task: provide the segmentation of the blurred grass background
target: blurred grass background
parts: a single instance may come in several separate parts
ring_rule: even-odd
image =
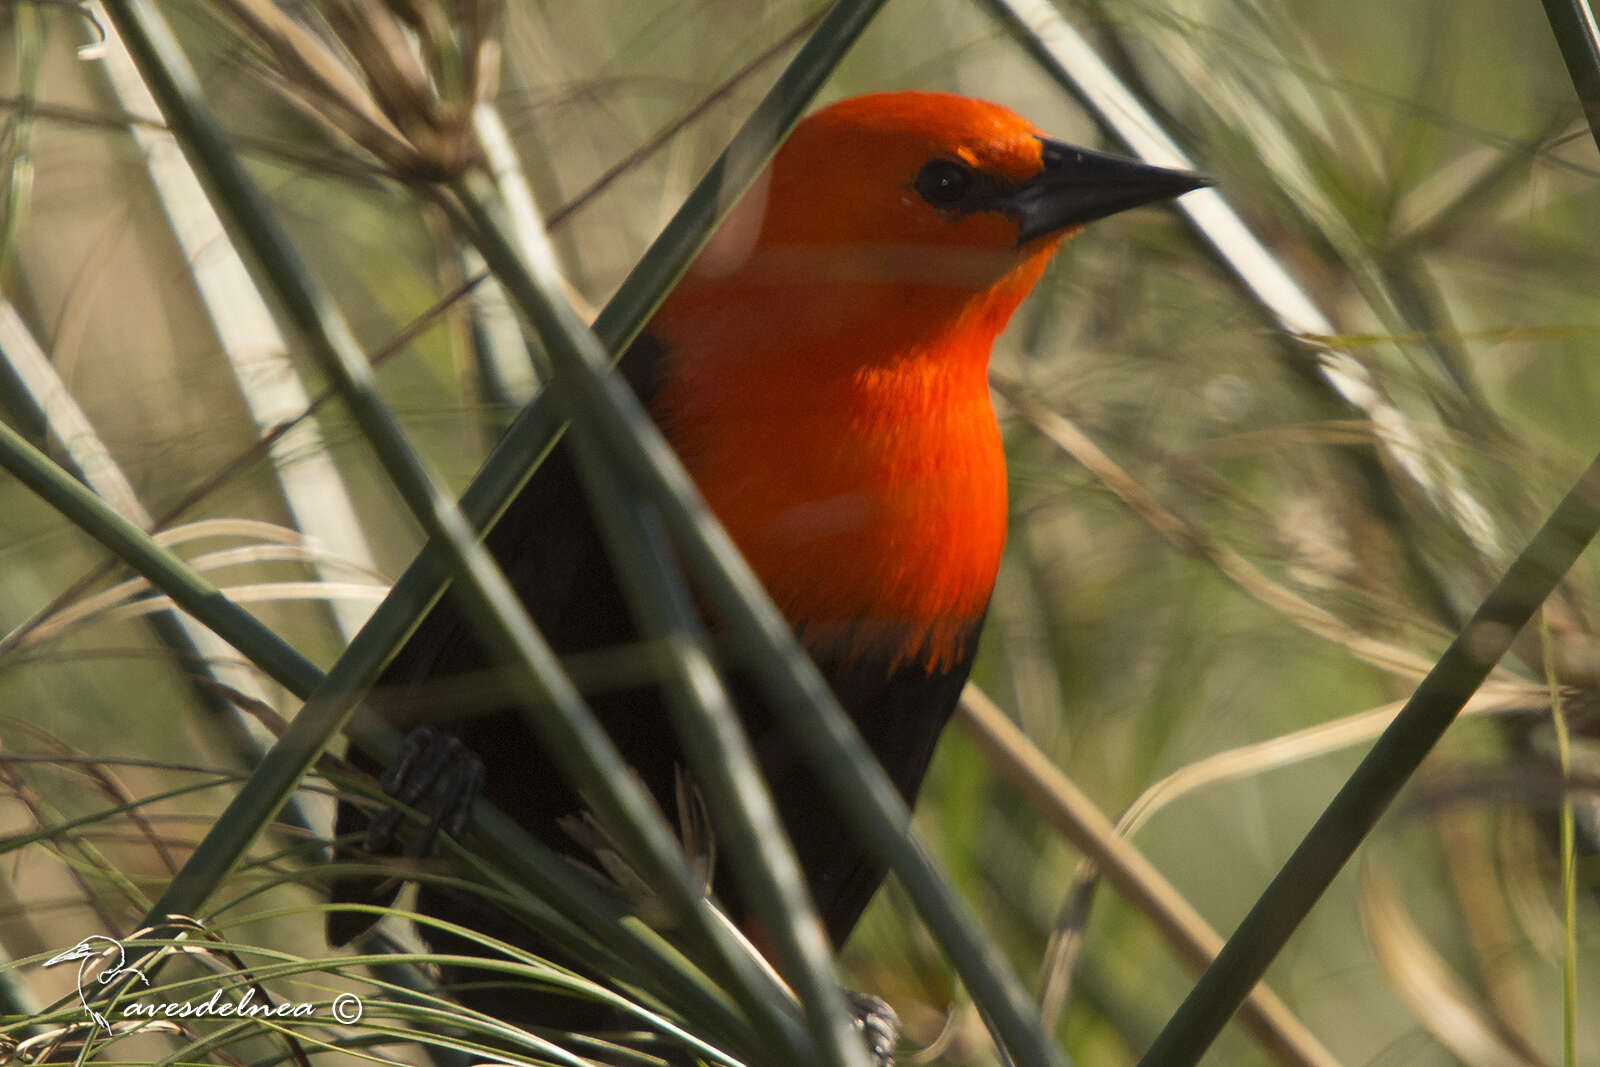
[[[1435,511],[1375,442],[1375,430],[1314,380],[1304,340],[1283,337],[1175,214],[1152,209],[1098,224],[1067,247],[995,351],[996,377],[1077,425],[1165,507],[1360,634],[1432,657],[1600,444],[1594,349],[1599,336],[1596,154],[1542,12],[1534,3],[1198,0],[1062,6],[1217,181],[1222,193],[1336,325],[1336,344],[1369,370],[1438,464],[1453,467],[1492,521],[1486,537]],[[1003,401],[1013,494],[1010,542],[975,678],[1097,803],[1114,816],[1158,779],[1201,758],[1404,698],[1415,677],[1380,668],[1252,599],[1208,561],[1180,551]],[[1561,936],[1551,771],[1522,753],[1552,748],[1535,641],[1507,668],[1531,684],[1526,715],[1463,719],[1268,975],[1273,986],[1343,1064],[1561,1062]],[[75,53],[96,31],[71,5],[15,4],[2,11],[3,293],[147,511],[160,516],[260,438],[193,281],[197,257],[177,245],[98,62]],[[728,87],[728,81],[817,13],[811,2],[617,3],[509,5],[497,103],[580,297],[601,304],[767,87],[788,51]],[[369,353],[378,351],[473,270],[429,197],[337,142],[274,91],[258,56],[210,3],[166,3],[216,108]],[[52,737],[79,753],[237,768],[172,650],[144,617],[93,617],[8,650],[0,660],[0,738],[8,754],[53,755]],[[942,742],[917,825],[1033,989],[1082,859],[955,729]],[[1153,816],[1133,840],[1217,929],[1230,930],[1355,762],[1356,748],[1206,786]],[[894,87],[954,91],[1004,102],[1066,141],[1103,143],[1091,120],[977,3],[891,0],[829,84],[825,98]],[[136,920],[168,869],[121,821],[100,822],[93,856],[64,836],[8,854],[0,938],[13,959]],[[1058,1036],[1079,1065],[1133,1063],[1192,981],[1142,916],[1103,889],[1094,901]],[[459,488],[527,391],[483,373],[472,321],[459,304],[380,364],[380,384],[411,435]],[[931,1063],[994,1063],[994,1052],[938,952],[891,884],[843,953],[851,984],[888,998]],[[104,558],[104,552],[16,483],[0,477],[0,630],[16,627]],[[338,403],[317,417],[371,553],[372,571],[343,570],[356,618],[415,554],[420,537]],[[71,767],[7,762],[0,831],[20,834],[106,805]],[[278,473],[306,456],[251,459],[177,522],[245,518],[292,528]],[[1590,631],[1591,568],[1575,570],[1549,618],[1577,726],[1598,664]],[[327,602],[297,585],[251,610],[323,667],[346,640]],[[157,805],[157,829],[180,857],[226,797],[217,789]],[[331,580],[311,562],[246,557],[213,574],[227,587]],[[0,397],[6,421],[64,457],[15,371]],[[1579,896],[1579,998],[1598,958],[1593,897]],[[318,954],[311,922],[231,933]],[[1206,1063],[1267,1062],[1248,1034],[1231,1027]],[[134,767],[116,771],[134,796],[193,777]],[[70,990],[70,975],[23,969],[41,1003]],[[323,376],[290,336],[285,350],[313,395]],[[263,531],[237,528],[201,547],[260,545]],[[1500,1043],[1472,1043],[1449,1008],[1463,1009]],[[1580,1017],[1577,1048],[1600,1056],[1600,1023]],[[296,701],[258,677],[262,699],[289,716]],[[639,150],[688,115],[659,151]]]

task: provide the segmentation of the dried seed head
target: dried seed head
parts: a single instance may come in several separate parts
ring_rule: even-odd
[[[283,0],[222,0],[222,7],[241,29],[241,38],[264,63],[272,86],[300,111],[376,157],[404,180],[445,181],[459,175],[479,159],[471,116],[476,106],[493,96],[498,79],[501,0],[325,0],[316,12],[296,3],[292,15]]]

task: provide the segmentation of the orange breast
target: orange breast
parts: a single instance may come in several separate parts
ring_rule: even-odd
[[[910,352],[886,364],[866,365],[804,349],[774,350],[770,334],[760,356],[751,347],[725,358],[670,351],[655,405],[658,418],[709,502],[810,650],[821,658],[886,655],[893,665],[915,662],[937,671],[961,657],[988,602],[1005,539],[1006,491],[1003,454],[985,379],[989,337],[967,358],[951,358],[951,336],[937,352]],[[834,344],[850,344],[850,337],[834,334]]]

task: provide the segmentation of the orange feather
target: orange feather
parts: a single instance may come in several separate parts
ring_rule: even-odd
[[[667,344],[653,412],[716,512],[812,652],[829,657],[885,656],[887,669],[913,661],[934,672],[957,662],[985,609],[1005,542],[1006,470],[985,374],[993,341],[1038,278],[1064,231],[1017,247],[1017,221],[986,211],[954,220],[920,198],[908,182],[923,161],[944,156],[1022,183],[1042,169],[1039,132],[998,106],[961,97],[905,92],[837,103],[800,125],[652,321],[650,331]]]

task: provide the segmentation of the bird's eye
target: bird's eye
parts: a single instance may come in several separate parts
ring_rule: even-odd
[[[914,188],[927,202],[936,207],[947,208],[959,205],[972,191],[976,183],[974,172],[965,165],[946,159],[935,159],[925,164],[920,170],[914,183]]]

